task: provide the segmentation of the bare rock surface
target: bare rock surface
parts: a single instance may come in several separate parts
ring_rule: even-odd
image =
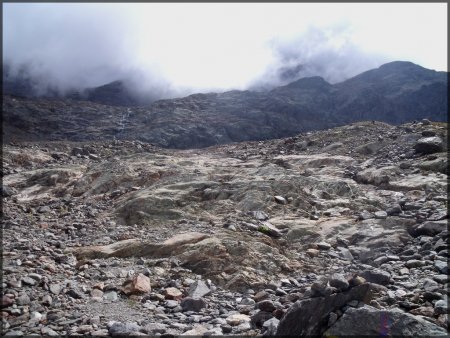
[[[310,322],[296,334],[353,334],[345,328],[359,318],[375,318],[378,312],[392,314],[402,324],[417,323],[424,334],[448,332],[448,228],[446,160],[447,126],[441,123],[414,123],[398,126],[369,121],[278,140],[237,143],[192,150],[168,150],[140,141],[56,142],[9,143],[3,145],[3,223],[2,334],[31,335],[272,335],[278,332],[292,332],[297,323]],[[441,153],[418,152],[415,146],[424,133],[443,140]]]

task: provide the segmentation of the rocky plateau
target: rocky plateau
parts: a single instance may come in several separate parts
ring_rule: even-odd
[[[239,335],[244,336],[294,335],[344,336],[348,335],[447,336],[448,332],[448,183],[447,123],[421,120],[395,125],[369,120],[318,131],[301,132],[287,138],[224,144],[198,149],[181,150],[162,148],[142,140],[87,140],[79,142],[59,140],[18,142],[9,140],[3,144],[2,193],[3,210],[2,303],[2,334],[20,336],[42,335],[119,336]]]

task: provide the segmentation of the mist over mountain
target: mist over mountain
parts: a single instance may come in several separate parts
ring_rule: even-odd
[[[158,100],[148,106],[136,107],[123,107],[131,103],[135,104],[134,97],[129,94],[121,82],[117,82],[90,90],[83,99],[88,101],[79,101],[71,99],[41,99],[4,96],[3,106],[4,132],[5,140],[47,139],[52,140],[136,139],[172,148],[194,148],[240,141],[269,139],[292,136],[305,131],[324,129],[363,120],[374,120],[397,124],[425,118],[435,121],[446,121],[448,112],[448,73],[430,70],[409,62],[397,61],[363,73],[340,83],[332,84],[319,76],[303,78],[268,91],[230,91],[222,93],[195,94],[175,99]]]

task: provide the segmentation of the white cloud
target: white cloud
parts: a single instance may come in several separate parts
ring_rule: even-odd
[[[244,89],[279,66],[283,58],[279,52],[288,50],[297,54],[296,62],[308,62],[323,76],[330,76],[332,70],[325,64],[333,59],[339,59],[332,65],[340,67],[340,72],[334,72],[333,81],[354,75],[354,71],[362,71],[378,65],[383,61],[408,60],[436,70],[447,70],[447,3],[400,4],[378,3],[371,4],[281,3],[170,3],[116,3],[59,3],[51,4],[9,3],[3,5],[3,58],[16,64],[32,62],[34,73],[40,74],[41,78],[62,88],[96,86],[123,77],[137,75],[143,87],[167,86],[168,92],[185,88],[192,92],[206,90]]]

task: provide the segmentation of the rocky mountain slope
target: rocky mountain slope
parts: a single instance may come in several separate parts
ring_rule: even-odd
[[[122,107],[75,100],[41,99],[4,96],[3,105],[3,135],[5,140],[69,140],[73,141],[125,139],[149,142],[164,147],[185,149],[252,140],[262,140],[292,136],[304,131],[319,130],[364,120],[374,120],[397,124],[425,118],[435,121],[446,121],[448,112],[447,101],[447,73],[429,70],[409,62],[392,62],[333,86],[319,77],[305,78],[267,92],[233,91],[222,93],[195,94],[183,98],[157,101],[146,107]],[[121,96],[108,97],[110,88],[121,93],[123,88],[118,84],[94,91],[103,97],[102,102],[114,103]]]
[[[246,142],[192,150],[163,149],[138,140],[7,143],[3,144],[3,242],[2,333],[21,335],[212,335],[354,335],[448,335],[448,271],[447,124],[424,120],[397,126],[369,121],[267,141]],[[209,95],[160,103],[169,105],[178,102],[209,100]],[[218,100],[242,93],[229,93],[211,96]],[[307,86],[328,87],[319,78]],[[93,122],[100,106],[92,105],[91,118]]]

